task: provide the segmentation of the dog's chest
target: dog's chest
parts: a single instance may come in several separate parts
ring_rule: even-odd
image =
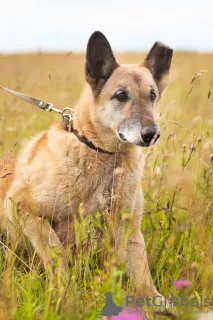
[[[113,192],[118,184],[118,170],[119,164],[115,165],[114,159],[109,159],[108,161],[104,161],[99,157],[93,158],[81,158],[76,163],[75,159],[64,159],[59,161],[55,166],[55,170],[52,172],[48,182],[48,190],[43,188],[43,195],[41,201],[45,203],[45,207],[48,206],[49,208],[48,212],[51,214],[52,210],[61,215],[74,214],[78,213],[79,206],[82,205],[86,213],[90,213],[109,209],[110,200]]]

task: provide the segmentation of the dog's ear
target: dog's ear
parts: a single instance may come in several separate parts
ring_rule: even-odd
[[[94,92],[97,94],[99,93],[101,88],[110,76],[115,68],[119,66],[113,54],[112,50],[108,41],[104,35],[100,32],[96,30],[91,36],[88,42],[86,56],[86,63],[85,70],[86,80],[91,86]]]
[[[168,83],[169,73],[170,68],[173,54],[173,50],[167,46],[159,42],[156,42],[151,49],[146,58],[144,64],[144,66],[148,68],[152,74],[154,79],[155,80],[159,90],[160,94],[161,94],[166,87]]]

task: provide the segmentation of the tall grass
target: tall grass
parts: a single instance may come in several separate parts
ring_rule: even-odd
[[[210,92],[213,88],[213,54],[177,53],[173,61],[170,86],[157,107],[156,115],[161,131],[161,137],[158,146],[146,150],[146,164],[142,181],[145,198],[144,218],[141,227],[145,236],[153,280],[160,292],[166,296],[183,294],[192,297],[200,295],[213,299],[213,158],[213,106]],[[131,284],[124,278],[124,266],[117,265],[116,256],[105,229],[106,238],[102,248],[98,249],[97,241],[93,236],[93,226],[100,227],[99,221],[100,217],[98,213],[94,218],[88,217],[76,223],[76,231],[77,246],[75,259],[70,257],[70,275],[68,284],[64,290],[52,290],[48,273],[44,271],[40,260],[33,250],[23,250],[17,257],[12,251],[9,261],[5,259],[5,253],[12,249],[2,238],[0,253],[0,319],[96,319],[95,298],[100,294],[111,290],[115,302],[122,305],[128,292],[131,293]],[[41,54],[0,56],[0,84],[13,89],[24,92],[53,103],[60,107],[73,106],[80,94],[84,84],[83,72],[84,58],[82,54]],[[4,156],[10,152],[18,152],[20,146],[38,132],[46,128],[53,120],[58,119],[58,115],[45,113],[3,92],[0,92],[0,156]],[[180,319],[191,319],[204,308],[190,307],[177,310]],[[139,54],[120,54],[117,60],[123,63],[140,63],[144,56]],[[192,285],[184,291],[179,291],[173,286],[174,281],[181,278],[188,279]],[[90,242],[86,251],[81,243]]]

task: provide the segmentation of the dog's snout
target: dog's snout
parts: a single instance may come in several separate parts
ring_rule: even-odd
[[[144,143],[144,144],[148,146],[148,145],[153,144],[158,140],[160,136],[160,132],[158,127],[155,125],[156,126],[148,127],[144,128],[141,133],[141,137]]]

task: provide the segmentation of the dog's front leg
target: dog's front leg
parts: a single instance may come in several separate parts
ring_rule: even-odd
[[[138,293],[142,296],[153,296],[160,295],[154,285],[150,271],[148,261],[145,242],[143,235],[140,229],[141,227],[142,205],[142,190],[138,190],[133,206],[131,199],[128,204],[128,196],[123,197],[126,201],[122,205],[123,208],[128,209],[129,215],[129,220],[125,221],[125,223],[121,220],[119,228],[117,228],[115,243],[116,243],[116,250],[120,263],[126,263],[126,274],[130,277],[134,287]]]
[[[27,216],[21,218],[19,223],[21,224],[21,229],[25,235],[30,241],[33,246],[37,252],[43,260],[45,268],[49,269],[52,277],[56,276],[59,270],[64,276],[66,273],[67,261],[65,251],[56,233],[52,228],[47,220],[38,217],[34,217],[33,215],[28,213]]]
[[[12,197],[8,198],[5,204],[4,217],[7,221],[9,236],[11,235],[14,242],[18,242],[19,236],[22,233],[27,237],[36,251],[40,256],[43,261],[45,268],[49,270],[51,278],[55,283],[57,280],[60,271],[62,274],[62,279],[66,280],[66,274],[67,262],[65,250],[58,237],[56,233],[52,228],[49,223],[47,219],[39,217],[31,213],[30,206],[22,200],[21,196],[16,194],[13,198],[15,198],[16,202],[11,200]]]
[[[124,244],[121,239],[121,235],[118,235],[117,239],[117,243],[116,250],[118,254],[119,262],[126,264],[126,273],[130,278],[135,289],[141,296],[153,296],[160,295],[154,285],[150,271],[147,256],[145,243],[144,238],[140,230],[138,228],[132,235],[128,237]]]

